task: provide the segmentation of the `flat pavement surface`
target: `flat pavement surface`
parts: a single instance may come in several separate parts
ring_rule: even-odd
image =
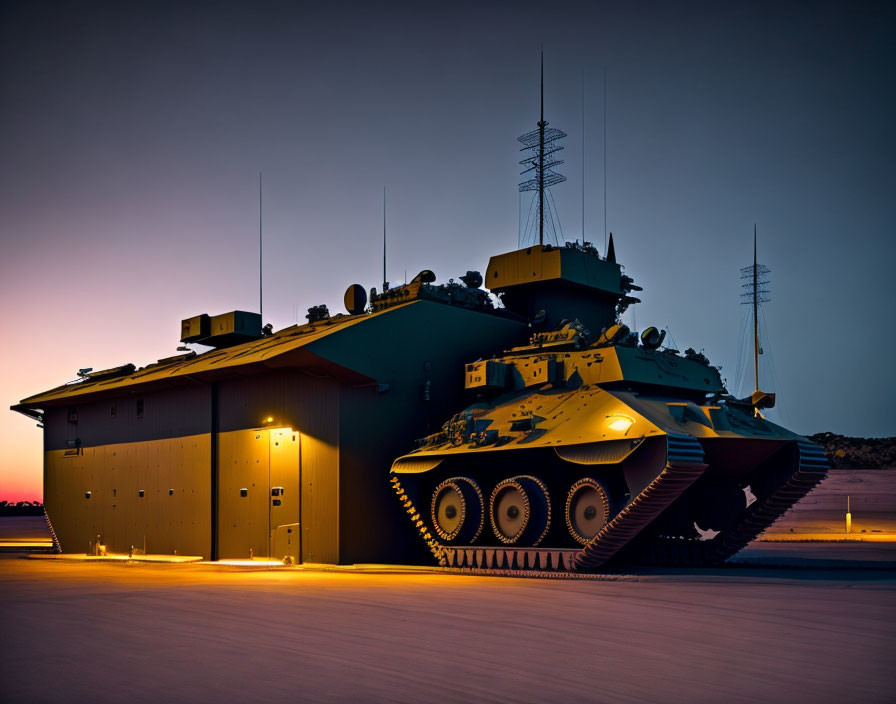
[[[861,470],[853,469],[848,470],[830,469],[826,479],[773,524],[761,537],[765,540],[800,539],[833,540],[848,538],[852,540],[896,539],[896,469]],[[845,520],[848,505],[851,513],[851,533],[847,536]]]
[[[0,516],[0,553],[6,552],[51,551],[53,546],[52,540],[44,516]]]
[[[25,559],[0,556],[0,698],[5,702],[469,702],[473,701],[570,702],[892,702],[896,693],[896,572],[878,559],[876,568],[847,568],[730,567],[712,570],[667,570],[597,579],[528,579],[392,572],[331,573],[295,570],[239,572],[190,565],[104,564]]]

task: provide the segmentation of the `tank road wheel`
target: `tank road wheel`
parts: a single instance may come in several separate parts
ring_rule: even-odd
[[[603,527],[609,518],[610,512],[609,501],[605,490],[598,482],[588,476],[574,483],[570,489],[567,497],[565,511],[566,523],[571,535],[579,543],[585,546]]]
[[[551,513],[549,496],[545,485],[534,476],[522,475],[501,481],[492,492],[490,502],[490,518],[493,531],[498,540],[505,544],[515,544],[526,547],[537,546],[547,533],[550,526]]]
[[[480,534],[484,523],[484,498],[478,486],[472,479],[464,477],[454,477],[444,481],[434,489],[431,505],[431,517],[434,530],[444,542],[465,545],[473,543]]]

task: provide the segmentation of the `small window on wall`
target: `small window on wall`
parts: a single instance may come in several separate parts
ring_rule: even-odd
[[[117,405],[113,404],[110,407],[110,417],[115,418],[117,415],[117,411],[116,406]]]
[[[136,402],[136,415],[138,419],[142,419],[144,415],[144,403],[143,399],[138,399]]]

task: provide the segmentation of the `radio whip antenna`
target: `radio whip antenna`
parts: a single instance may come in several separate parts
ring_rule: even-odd
[[[604,228],[605,232],[604,249],[605,253],[608,247],[607,240],[607,70],[604,66],[604,96],[603,137],[603,190],[604,212]]]

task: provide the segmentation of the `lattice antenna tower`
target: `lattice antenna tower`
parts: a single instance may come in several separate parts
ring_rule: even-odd
[[[740,275],[742,291],[741,295],[742,305],[750,305],[752,309],[753,329],[754,375],[755,391],[759,391],[759,355],[763,353],[759,340],[759,323],[758,312],[761,304],[770,301],[769,279],[770,271],[768,267],[757,263],[757,229],[754,223],[754,256],[753,265],[740,269]]]
[[[520,151],[528,153],[526,157],[518,163],[525,168],[520,174],[526,179],[519,184],[519,192],[535,191],[537,195],[537,209],[539,244],[544,245],[545,201],[545,193],[547,189],[566,180],[565,176],[554,171],[554,168],[564,163],[558,154],[565,148],[558,142],[567,135],[559,129],[549,128],[544,118],[544,64],[542,50],[541,59],[541,120],[537,123],[538,128],[519,137],[518,140],[523,146]]]

